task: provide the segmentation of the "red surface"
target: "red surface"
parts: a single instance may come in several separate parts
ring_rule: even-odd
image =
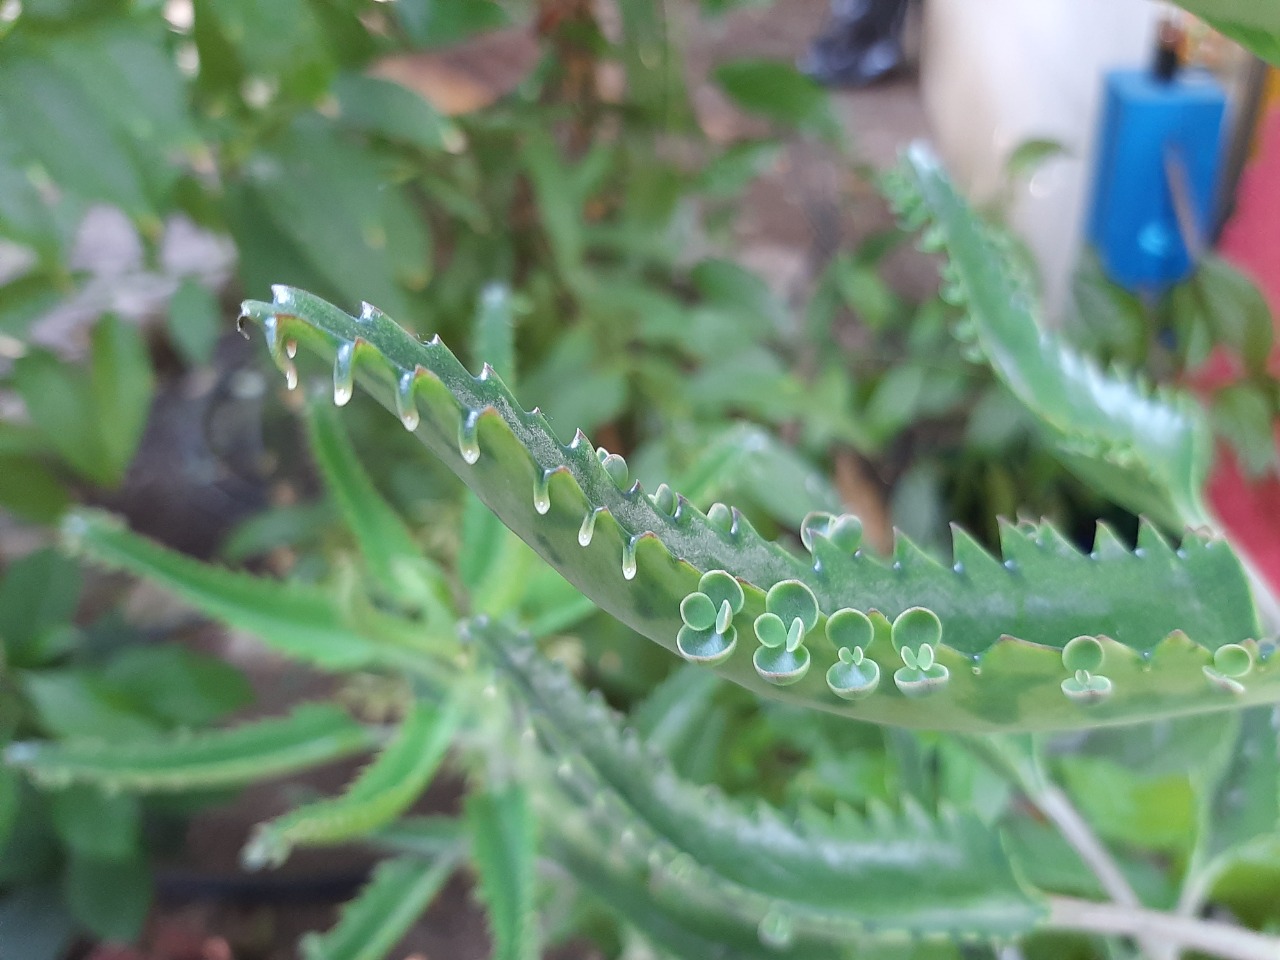
[[[1276,108],[1265,119],[1257,153],[1247,166],[1237,196],[1237,212],[1224,230],[1219,252],[1254,280],[1268,300],[1273,315],[1280,323],[1280,108]],[[1273,476],[1258,482],[1245,479],[1230,452],[1221,447],[1207,490],[1209,502],[1234,541],[1249,557],[1260,571],[1280,592],[1280,481]],[[1236,378],[1241,370],[1239,360],[1220,350],[1196,376],[1197,385],[1212,389]],[[1273,374],[1280,375],[1280,329],[1268,365]],[[1280,428],[1276,439],[1280,445]]]

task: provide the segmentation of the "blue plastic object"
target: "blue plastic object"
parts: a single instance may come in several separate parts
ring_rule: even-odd
[[[1220,171],[1226,100],[1225,90],[1209,75],[1199,71],[1183,73],[1165,82],[1148,71],[1125,70],[1108,73],[1088,232],[1089,242],[1095,247],[1105,272],[1112,280],[1133,291],[1159,291],[1186,277],[1193,266],[1182,231],[1189,227],[1203,238],[1211,227]],[[1181,227],[1170,177],[1183,197],[1183,223]]]

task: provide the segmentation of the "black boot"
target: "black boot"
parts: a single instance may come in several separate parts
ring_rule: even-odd
[[[902,43],[902,36],[909,0],[832,0],[830,22],[812,43],[799,64],[800,70],[824,85],[855,87],[865,86],[885,76],[903,65],[905,58]]]

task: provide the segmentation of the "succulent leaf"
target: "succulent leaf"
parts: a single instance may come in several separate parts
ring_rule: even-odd
[[[1174,529],[1207,522],[1201,494],[1213,448],[1206,422],[1191,397],[1167,390],[1158,395],[1115,373],[1107,373],[1043,329],[1036,316],[1035,295],[1001,238],[962,200],[928,148],[918,143],[909,148],[899,169],[887,179],[886,188],[908,227],[928,228],[930,240],[949,256],[943,284],[966,311],[966,328],[972,331],[974,343],[999,378],[1058,440],[1066,464],[1136,512],[1149,514]]]
[[[352,343],[355,378],[393,412],[402,379],[412,372],[418,437],[462,477],[500,518],[588,597],[638,632],[760,694],[878,722],[961,731],[1073,728],[1280,700],[1280,672],[1273,663],[1274,643],[1260,640],[1248,580],[1225,542],[1191,531],[1176,549],[1146,524],[1134,551],[1127,550],[1103,527],[1092,555],[1075,550],[1048,523],[1004,526],[1001,562],[960,531],[955,532],[953,564],[946,568],[902,539],[888,564],[856,548],[858,526],[852,519],[813,515],[803,528],[810,555],[797,555],[762,538],[736,510],[716,511],[719,525],[676,495],[647,497],[638,484],[621,487],[583,434],[561,445],[542,415],[522,410],[495,373],[469,374],[437,338],[424,344],[378,313],[355,318],[300,290],[278,287],[272,303],[248,301],[243,316],[262,325],[273,353],[284,366],[283,337],[335,361],[341,344]],[[818,614],[802,617],[805,651],[821,667],[780,688],[767,654],[762,672],[755,644],[736,644],[737,625],[720,632],[712,628],[693,628],[680,617],[684,598],[704,590],[702,578],[714,570],[743,593],[730,609],[753,622],[766,611],[768,590],[786,581],[801,582],[813,596]],[[856,702],[842,697],[827,682],[827,672],[839,662],[838,646],[817,630],[825,616],[848,608],[888,622],[915,608],[930,611],[942,630],[927,668],[906,666],[888,628],[863,648],[864,659],[902,680]],[[1064,689],[1063,647],[1076,636],[1097,636],[1105,651],[1110,695],[1085,710]],[[1121,413],[1118,420],[1163,479],[1184,451],[1173,426],[1154,441],[1140,438],[1148,423]],[[1213,651],[1229,643],[1249,648],[1256,665],[1226,698],[1213,666]],[[1077,395],[1070,374],[1045,374],[1068,413],[1087,401],[1116,400],[1124,392]],[[1089,429],[1110,430],[1114,424],[1096,411],[1080,421]],[[1150,400],[1144,409],[1158,420],[1167,415]],[[1041,350],[1037,364],[1054,361]]]
[[[436,708],[415,700],[389,743],[341,795],[308,803],[257,827],[241,858],[249,869],[281,865],[295,846],[342,842],[358,838],[392,821],[412,805],[433,777],[456,729],[457,711],[451,706]]]
[[[354,899],[344,906],[337,924],[323,934],[308,934],[302,939],[301,952],[305,960],[382,960],[424,911],[452,873],[458,858],[455,853],[429,861],[413,856],[404,856],[382,862],[375,870],[371,880]]]
[[[529,714],[551,753],[570,762],[560,767],[559,783],[601,813],[599,826],[612,839],[630,832],[637,850],[656,852],[659,876],[688,890],[706,889],[754,914],[757,923],[778,912],[790,919],[797,934],[843,930],[847,934],[876,931],[951,932],[996,935],[1023,930],[1041,915],[1039,904],[1022,890],[1009,868],[997,836],[974,816],[955,814],[934,821],[922,812],[874,824],[850,816],[834,820],[815,815],[800,825],[766,806],[747,811],[712,789],[692,786],[676,777],[663,757],[627,731],[599,698],[585,695],[565,672],[537,653],[532,645],[491,621],[470,621],[463,631],[487,653]]]
[[[61,528],[64,547],[112,569],[123,569],[161,585],[209,616],[254,635],[281,652],[325,669],[346,670],[390,661],[399,662],[409,653],[438,653],[452,645],[452,639],[411,627],[374,609],[345,611],[331,592],[296,582],[282,582],[258,577],[201,562],[138,536],[109,514],[81,508],[66,515]]]
[[[138,793],[182,791],[237,786],[305,769],[369,749],[373,744],[372,733],[335,706],[307,703],[284,717],[250,722],[226,729],[198,733],[182,732],[161,738],[118,743],[90,740],[16,742],[6,747],[4,762],[21,770],[39,785],[59,788],[74,783],[93,783],[107,790],[127,790]]]

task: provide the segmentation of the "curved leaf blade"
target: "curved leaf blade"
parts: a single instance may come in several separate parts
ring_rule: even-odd
[[[996,834],[973,815],[956,814],[935,820],[916,807],[901,817],[867,822],[849,812],[835,819],[803,812],[798,823],[765,806],[747,811],[713,789],[688,784],[674,775],[665,759],[623,728],[600,698],[590,698],[527,643],[492,622],[471,621],[466,634],[477,640],[528,711],[551,753],[564,761],[558,782],[587,809],[603,808],[598,826],[611,838],[630,832],[633,846],[653,852],[683,886],[720,891],[727,900],[757,909],[757,921],[770,912],[785,915],[795,931],[950,933],[999,936],[1025,931],[1044,915],[1043,907],[1017,883]]]
[[[391,822],[411,806],[434,776],[457,728],[457,709],[451,704],[440,708],[416,700],[388,744],[341,795],[306,804],[259,826],[241,858],[251,870],[264,865],[280,866],[295,846],[337,843],[361,837]]]
[[[302,939],[302,954],[305,960],[382,960],[409,929],[439,891],[455,866],[456,856],[447,856],[431,861],[406,856],[382,862],[377,868],[371,880],[354,899],[345,906],[338,923],[323,935],[310,934]]]
[[[245,723],[228,729],[114,743],[85,739],[65,741],[23,741],[7,746],[3,759],[42,786],[57,788],[76,783],[92,783],[106,790],[127,790],[138,793],[171,792],[238,786],[319,765],[369,749],[373,744],[372,734],[337,707],[324,704],[305,704],[284,717]]]
[[[976,342],[996,374],[1055,437],[1071,466],[1135,511],[1148,513],[1174,529],[1207,522],[1201,494],[1213,451],[1208,427],[1192,399],[1170,390],[1153,395],[1115,373],[1107,374],[1042,327],[1037,318],[1034,295],[998,239],[956,191],[933,154],[920,143],[907,150],[902,166],[885,185],[911,226],[929,224],[925,239],[928,246],[940,246],[950,259],[946,273],[954,300],[962,297]]]

